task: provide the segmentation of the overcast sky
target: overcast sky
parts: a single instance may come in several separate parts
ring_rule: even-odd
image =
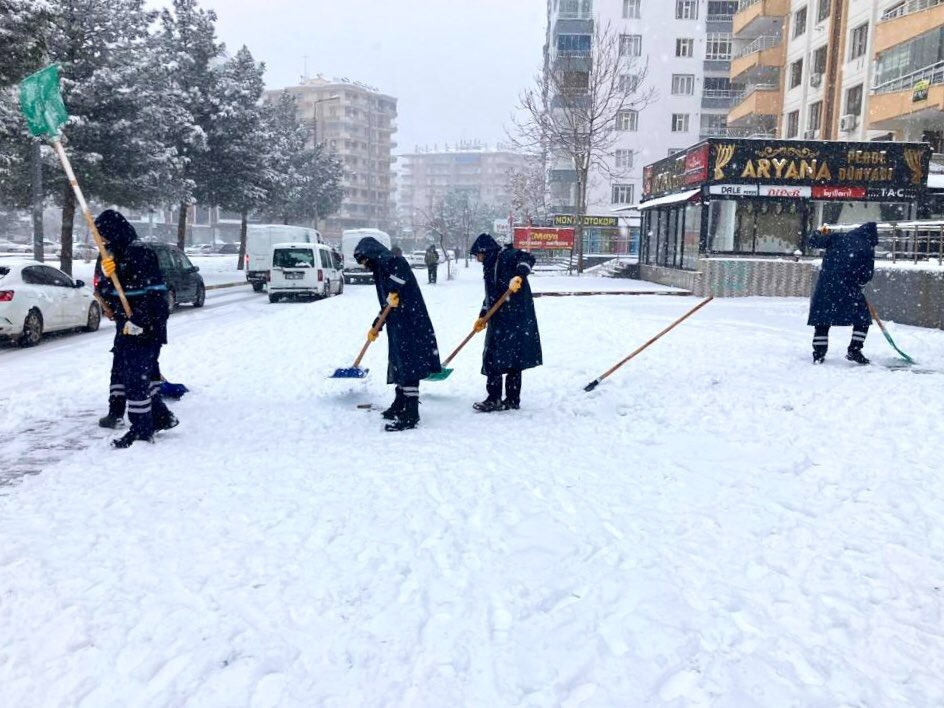
[[[412,152],[414,146],[477,139],[491,143],[502,139],[520,91],[531,84],[541,65],[546,19],[546,0],[250,0],[202,0],[201,6],[216,10],[218,34],[231,54],[245,43],[258,61],[265,62],[267,89],[297,84],[307,65],[308,74],[347,78],[367,83],[398,99],[397,153]]]

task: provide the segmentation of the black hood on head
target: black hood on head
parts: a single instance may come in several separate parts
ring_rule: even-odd
[[[392,252],[373,237],[365,237],[359,241],[354,251],[354,257],[356,262],[362,259],[367,259],[375,262],[384,257],[392,257]]]
[[[114,210],[108,209],[101,213],[95,220],[95,224],[108,249],[114,253],[122,253],[138,237],[133,227],[122,214]]]
[[[470,249],[470,256],[474,257],[479,253],[486,253],[490,251],[499,251],[501,247],[490,234],[482,233],[475,240]]]

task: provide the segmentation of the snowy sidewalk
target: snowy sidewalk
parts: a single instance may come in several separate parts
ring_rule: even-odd
[[[373,287],[352,287],[323,302],[270,305],[265,297],[172,320],[163,369],[193,391],[173,407],[182,424],[151,445],[114,452],[90,412],[102,408],[109,361],[107,337],[81,337],[70,346],[5,359],[0,389],[0,464],[16,451],[15,435],[26,427],[45,430],[50,446],[87,414],[87,446],[0,493],[0,682],[5,705],[370,706],[758,706],[809,705],[930,706],[944,703],[944,639],[941,631],[944,585],[944,374],[944,332],[891,325],[896,340],[932,374],[886,369],[895,359],[877,331],[865,346],[876,365],[861,369],[842,360],[849,329],[834,330],[827,365],[811,367],[805,300],[717,299],[587,395],[581,388],[693,305],[696,299],[660,296],[543,298],[536,301],[546,365],[525,373],[521,411],[484,415],[470,409],[484,394],[479,337],[463,350],[448,381],[422,384],[421,428],[404,433],[384,434],[378,412],[357,410],[357,403],[387,404],[384,338],[367,352],[367,381],[326,380],[334,367],[350,365],[378,308]],[[473,269],[423,288],[443,353],[469,332],[481,302],[481,275]]]

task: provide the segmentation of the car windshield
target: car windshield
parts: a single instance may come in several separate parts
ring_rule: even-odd
[[[314,267],[314,255],[312,250],[308,249],[278,249],[274,251],[273,262],[273,267],[283,268],[302,267]]]

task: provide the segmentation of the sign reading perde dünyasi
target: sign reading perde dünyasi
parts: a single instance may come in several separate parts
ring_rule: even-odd
[[[686,179],[685,154],[709,148],[708,166],[701,185],[747,185],[797,187],[861,188],[866,194],[863,199],[887,200],[879,195],[893,190],[907,190],[909,195],[923,192],[926,188],[931,152],[930,146],[923,143],[815,141],[749,139],[713,139],[645,167],[643,193],[649,199],[699,186]]]

